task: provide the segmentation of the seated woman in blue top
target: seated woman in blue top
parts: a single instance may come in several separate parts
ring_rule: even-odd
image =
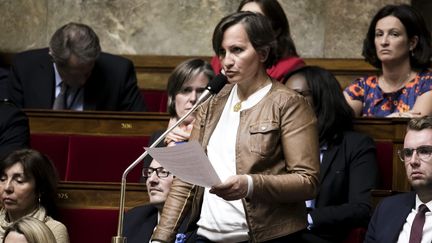
[[[366,135],[353,131],[352,126],[353,112],[343,96],[340,84],[330,72],[322,68],[311,66],[306,66],[295,71],[287,76],[286,86],[305,96],[313,107],[318,120],[318,128],[320,148],[320,189],[315,199],[306,202],[308,209],[308,230],[302,232],[299,242],[308,243],[342,243],[352,229],[361,227],[367,228],[372,209],[370,202],[370,190],[377,187],[377,174],[376,151],[374,141]]]
[[[382,71],[379,75],[368,76],[357,79],[344,90],[345,97],[357,116],[394,117],[406,117],[432,115],[432,74],[428,69],[431,64],[432,51],[431,42],[431,36],[421,15],[408,5],[388,5],[379,10],[372,20],[366,37],[364,41],[362,54],[369,63]]]

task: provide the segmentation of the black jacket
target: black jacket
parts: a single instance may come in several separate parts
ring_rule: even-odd
[[[122,57],[105,53],[101,53],[96,61],[91,75],[84,86],[84,110],[117,111],[145,111],[146,109],[143,98],[138,89],[135,71],[133,64],[131,61]],[[48,53],[48,48],[28,51],[17,54],[14,58],[9,79],[11,88],[10,93],[12,100],[16,103],[18,107],[25,108],[51,109],[55,98],[55,74],[52,60]]]
[[[7,154],[17,149],[25,148],[29,148],[29,139],[30,135],[29,130],[29,124],[28,119],[24,112],[20,111],[16,106],[11,103],[4,100],[0,100],[0,159],[4,158]]]

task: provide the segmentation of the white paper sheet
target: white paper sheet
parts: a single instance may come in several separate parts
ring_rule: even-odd
[[[167,170],[177,177],[184,181],[197,185],[205,187],[210,187],[221,183],[221,181],[200,144],[196,141],[192,141],[185,143],[181,143],[171,147],[163,147],[151,148],[145,147],[149,154]]]

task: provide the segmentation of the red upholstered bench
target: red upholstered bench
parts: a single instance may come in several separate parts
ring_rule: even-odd
[[[58,172],[60,180],[64,180],[66,171],[68,155],[69,137],[65,135],[57,134],[31,134],[31,147],[34,149],[39,151],[47,156],[54,164]]]
[[[120,182],[124,170],[138,157],[144,152],[144,146],[147,146],[149,138],[148,136],[100,136],[80,135],[70,136],[69,145],[69,162],[66,171],[66,181],[82,181],[105,182]],[[127,178],[129,182],[139,182],[142,166],[139,165],[130,172]]]
[[[144,89],[140,91],[143,96],[146,104],[148,113],[149,112],[166,112],[167,110],[167,94],[165,90],[156,90]]]
[[[362,227],[358,227],[351,230],[347,237],[343,242],[344,243],[363,243],[363,242],[365,238],[366,231],[367,229]]]
[[[392,189],[393,155],[393,145],[392,141],[379,140],[375,142],[377,153],[378,172],[379,180],[379,185],[377,189],[385,189],[390,190]],[[367,229],[362,227],[358,227],[351,230],[347,237],[342,243],[363,243]]]
[[[381,141],[379,140],[374,143],[376,143],[377,155],[378,168],[379,182],[379,188],[376,189],[383,189],[390,190],[392,189],[393,169],[393,142],[391,141]]]
[[[59,220],[67,227],[71,243],[83,243],[87,242],[96,243],[104,243],[111,242],[111,238],[117,234],[118,213],[118,209],[80,209],[76,208],[72,209],[68,208],[61,208]]]

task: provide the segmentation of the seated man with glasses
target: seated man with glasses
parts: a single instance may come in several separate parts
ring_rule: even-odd
[[[153,160],[148,167],[144,167],[142,171],[142,175],[144,179],[149,197],[149,204],[136,207],[127,211],[124,220],[124,235],[127,239],[127,243],[140,242],[149,242],[154,229],[158,222],[166,199],[170,190],[173,178],[172,174],[164,169],[156,160]]]
[[[432,207],[432,116],[422,117],[410,120],[404,142],[404,148],[398,151],[399,156],[405,167],[408,180],[414,191],[396,195],[386,198],[378,205],[370,222],[364,243],[375,242],[432,242],[432,215],[431,211]]]
[[[159,220],[173,180],[173,175],[162,167],[157,161],[153,159],[148,167],[144,167],[142,171],[142,175],[146,185],[148,196],[149,194],[149,204],[133,208],[127,211],[124,220],[124,235],[127,239],[127,243],[135,243],[150,242],[150,238]],[[179,237],[184,238],[186,235],[179,234]],[[183,232],[182,226],[178,232]]]

